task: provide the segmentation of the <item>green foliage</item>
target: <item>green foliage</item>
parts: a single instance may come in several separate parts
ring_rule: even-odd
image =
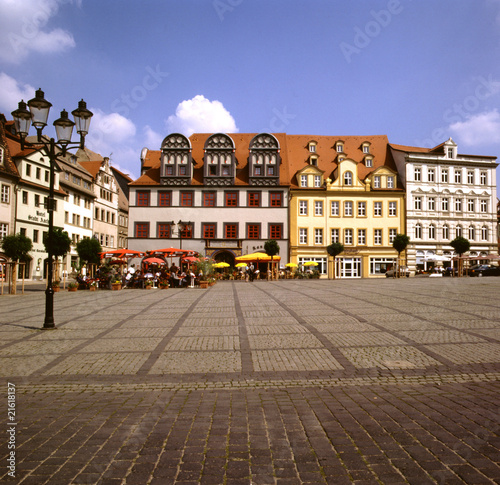
[[[14,261],[21,261],[26,262],[32,259],[29,253],[32,249],[33,245],[31,239],[21,234],[14,235],[5,236],[1,243],[3,252],[5,253],[7,257]]]
[[[470,249],[470,242],[466,239],[460,236],[459,236],[450,242],[450,245],[454,248],[455,252],[461,256]]]
[[[271,240],[266,241],[264,245],[264,249],[266,253],[267,254],[272,257],[278,254],[279,254],[280,248],[280,247],[277,241],[273,239],[269,239]]]
[[[99,264],[100,260],[99,254],[102,250],[100,243],[96,239],[92,238],[84,238],[78,242],[76,246],[76,250],[79,256],[80,260],[85,262],[88,264]]]
[[[70,251],[71,243],[71,239],[66,231],[59,227],[53,227],[52,237],[50,239],[48,233],[44,233],[43,242],[46,251],[49,252],[49,245],[52,251],[53,256],[58,257],[63,257]]]
[[[326,247],[328,254],[334,258],[338,255],[344,251],[344,247],[341,243],[337,242],[333,243]]]
[[[212,260],[208,258],[204,258],[197,262],[196,265],[197,273],[198,273],[202,272],[204,277],[205,277],[213,273],[213,260]]]
[[[407,235],[403,234],[397,234],[394,239],[392,246],[398,253],[399,254],[406,249],[406,248],[409,243],[410,239]]]

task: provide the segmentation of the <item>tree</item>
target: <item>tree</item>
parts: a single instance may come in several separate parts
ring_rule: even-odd
[[[329,255],[333,257],[333,279],[337,278],[336,277],[336,256],[337,256],[344,251],[344,247],[341,243],[337,242],[334,242],[326,248]]]
[[[397,275],[399,278],[400,274],[400,255],[406,248],[410,240],[410,239],[407,235],[403,234],[397,234],[394,239],[393,244],[392,244],[394,249],[398,252],[398,268]]]
[[[273,267],[273,257],[278,254],[279,254],[280,248],[280,247],[276,240],[273,239],[267,240],[264,245],[264,249],[267,255],[271,256],[271,267]]]
[[[79,256],[81,262],[89,264],[99,264],[100,260],[100,256],[99,254],[102,250],[101,246],[98,240],[91,238],[86,237],[82,239],[78,242],[76,246],[76,250]]]
[[[458,272],[458,276],[462,276],[463,266],[462,255],[470,249],[470,242],[466,239],[460,236],[459,236],[450,242],[450,244],[454,249],[459,256]]]
[[[49,240],[49,234],[44,232],[43,243],[48,254],[50,246],[52,255],[56,258],[56,264],[59,257],[63,257],[70,251],[71,245],[71,239],[66,231],[59,227],[54,227],[52,232],[52,236]],[[59,279],[58,276],[58,265],[56,265],[56,275],[55,280]]]
[[[16,294],[16,286],[17,264],[19,262],[28,262],[32,259],[29,253],[32,249],[33,245],[31,239],[21,234],[19,234],[6,236],[2,241],[2,249],[6,256],[13,261],[12,272],[12,294]]]

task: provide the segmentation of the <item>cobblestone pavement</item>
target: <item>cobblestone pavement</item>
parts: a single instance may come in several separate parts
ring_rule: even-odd
[[[4,430],[0,437],[0,481],[25,484],[348,484],[467,484],[500,483],[500,278],[418,279],[392,280],[289,280],[274,282],[222,282],[207,290],[189,289],[61,292],[55,295],[56,330],[42,331],[45,297],[43,292],[0,297],[0,368]]]

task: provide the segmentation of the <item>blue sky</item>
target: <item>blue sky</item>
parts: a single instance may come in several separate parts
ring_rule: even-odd
[[[82,97],[94,113],[87,142],[89,147],[105,156],[111,156],[112,164],[136,178],[139,174],[141,148],[159,149],[162,139],[170,132],[285,132],[291,134],[340,135],[364,135],[387,134],[391,143],[432,147],[451,137],[459,144],[459,153],[499,156],[500,150],[500,0],[173,0],[133,1],[129,0],[0,0],[0,109],[8,118],[20,99],[29,100],[40,86],[52,104],[51,123],[62,109],[73,110]],[[44,132],[54,134],[52,125]]]

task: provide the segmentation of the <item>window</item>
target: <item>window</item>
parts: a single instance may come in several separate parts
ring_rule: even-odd
[[[381,177],[379,176],[374,176],[374,185],[373,183],[374,188],[380,188],[381,186]]]
[[[467,173],[467,183],[470,184],[474,184],[474,171],[470,170]]]
[[[374,216],[382,216],[382,202],[374,202]]]
[[[31,166],[30,164],[26,164],[26,173],[25,171],[27,177],[31,176]]]
[[[344,232],[344,245],[352,245],[353,243],[353,230],[351,229],[345,229]]]
[[[269,227],[269,235],[270,239],[276,239],[274,240],[282,239],[283,230],[282,229],[282,224],[270,224]]]
[[[339,201],[332,201],[331,204],[331,216],[339,216]]]
[[[335,243],[340,241],[340,237],[339,232],[340,232],[338,228],[332,228],[331,231],[331,243]]]
[[[346,201],[344,204],[344,216],[349,217],[351,217],[353,214],[353,203],[350,201]]]
[[[3,164],[4,162],[4,148],[0,146],[0,164]]]
[[[387,179],[387,188],[394,188],[394,177],[392,176],[388,176]]]
[[[307,244],[307,228],[300,228],[299,231],[299,244]]]
[[[322,216],[323,214],[323,202],[321,201],[315,201],[315,216]]]
[[[309,145],[309,149],[310,153],[315,153],[316,151],[316,145],[314,143],[310,143]]]
[[[321,176],[319,175],[315,175],[314,178],[314,187],[318,188],[321,187]]]
[[[358,241],[358,245],[366,245],[366,230],[364,229],[358,229],[358,237],[357,235]]]
[[[238,203],[238,193],[236,192],[226,192],[225,195],[225,206],[228,207],[237,207]]]
[[[468,236],[469,240],[474,241],[475,239],[475,228],[472,226],[469,227]]]
[[[148,191],[137,191],[137,206],[149,206],[150,204],[150,192]]]
[[[4,223],[0,223],[0,239],[1,239],[5,238],[8,234],[8,224]]]
[[[307,215],[308,211],[307,204],[308,206],[308,201],[306,200],[300,200],[299,203],[299,215]]]
[[[453,148],[447,148],[447,157],[449,158],[453,158]]]
[[[420,224],[416,224],[415,227],[415,238],[418,239],[422,239],[422,226]]]
[[[337,143],[336,146],[336,151],[339,153],[343,152],[343,143]]]
[[[39,231],[35,229],[34,231],[33,229],[33,241],[34,243],[38,243],[39,233]]]
[[[389,229],[389,243],[391,244],[393,243],[395,239],[397,234],[397,230],[395,229]]]
[[[370,146],[365,144],[364,146],[363,144],[363,153],[367,154],[370,153]]]
[[[28,204],[28,192],[26,191],[22,191],[22,203],[24,204]]]
[[[448,183],[448,169],[442,169],[441,174],[441,182],[444,183]]]
[[[234,223],[226,223],[224,226],[224,237],[227,239],[236,239],[238,235],[238,224]]]
[[[435,226],[431,224],[429,227],[429,239],[435,239],[436,237],[436,231]]]
[[[368,157],[365,160],[365,166],[370,168],[371,167],[373,166],[373,159]]]
[[[171,227],[170,223],[158,223],[158,238],[171,238]]]
[[[169,191],[159,191],[158,194],[158,206],[163,207],[167,207],[171,206],[172,202],[172,193]]]
[[[421,181],[421,168],[419,167],[415,167],[414,170],[414,181]]]
[[[180,195],[180,206],[185,207],[192,207],[193,205],[193,192],[181,192]]]
[[[135,224],[135,237],[138,238],[148,238],[149,236],[149,223],[146,222],[142,223],[138,222],[136,223]]]
[[[428,182],[435,182],[435,169],[433,168],[429,168],[428,171]]]
[[[435,210],[435,199],[434,197],[430,197],[428,200],[428,210],[433,211]]]
[[[347,170],[344,174],[344,185],[348,186],[352,186],[353,182],[353,177],[352,172],[348,171]]]
[[[487,185],[487,172],[481,172],[480,175],[480,184],[483,185]]]
[[[421,206],[422,198],[421,196],[416,196],[414,199],[414,209],[417,210],[421,210]]]
[[[26,228],[20,228],[20,234],[24,236],[26,236]],[[44,234],[46,234],[45,231]]]
[[[358,213],[358,217],[365,217],[366,215],[366,202],[359,202],[357,203]]]
[[[307,175],[301,175],[301,179],[300,184],[301,187],[307,187]]]
[[[487,212],[488,202],[487,200],[481,200],[480,203],[480,211],[481,213],[485,213]]]
[[[393,201],[389,202],[389,216],[397,216],[397,202]]]
[[[204,192],[203,195],[203,206],[206,207],[215,207],[216,205],[216,192]]]
[[[488,239],[488,230],[486,226],[483,226],[481,230],[481,238],[483,241],[487,241]]]
[[[458,212],[462,212],[462,200],[460,199],[456,199],[455,202],[455,210]]]
[[[260,224],[247,224],[247,239],[260,239]]]
[[[248,206],[251,207],[260,207],[261,193],[259,192],[248,192]]]
[[[316,229],[315,230],[315,244],[319,245],[323,244],[323,229],[319,228],[318,228]]]
[[[467,199],[467,210],[470,212],[474,212],[475,210],[475,200],[473,199]]]
[[[35,194],[34,197],[34,203],[35,207],[39,207],[40,205],[40,198],[39,194]]]
[[[281,207],[282,205],[282,200],[283,196],[282,192],[270,192],[269,196],[270,198],[270,206],[273,207]]]
[[[442,211],[446,211],[445,212],[449,211],[449,199],[447,198],[443,198],[441,202],[442,207]]]
[[[275,167],[273,166],[267,166],[267,176],[274,176],[275,174]]]
[[[377,245],[381,245],[382,243],[382,229],[375,229],[374,232],[374,244]]]
[[[216,232],[216,224],[214,223],[204,223],[202,226],[202,230],[203,238],[206,239],[211,239],[215,238]]]
[[[454,174],[455,183],[460,184],[462,183],[462,171],[459,169],[455,169]]]
[[[449,230],[449,226],[445,224],[442,229],[442,236],[444,240],[449,240],[449,234],[450,234]]]

